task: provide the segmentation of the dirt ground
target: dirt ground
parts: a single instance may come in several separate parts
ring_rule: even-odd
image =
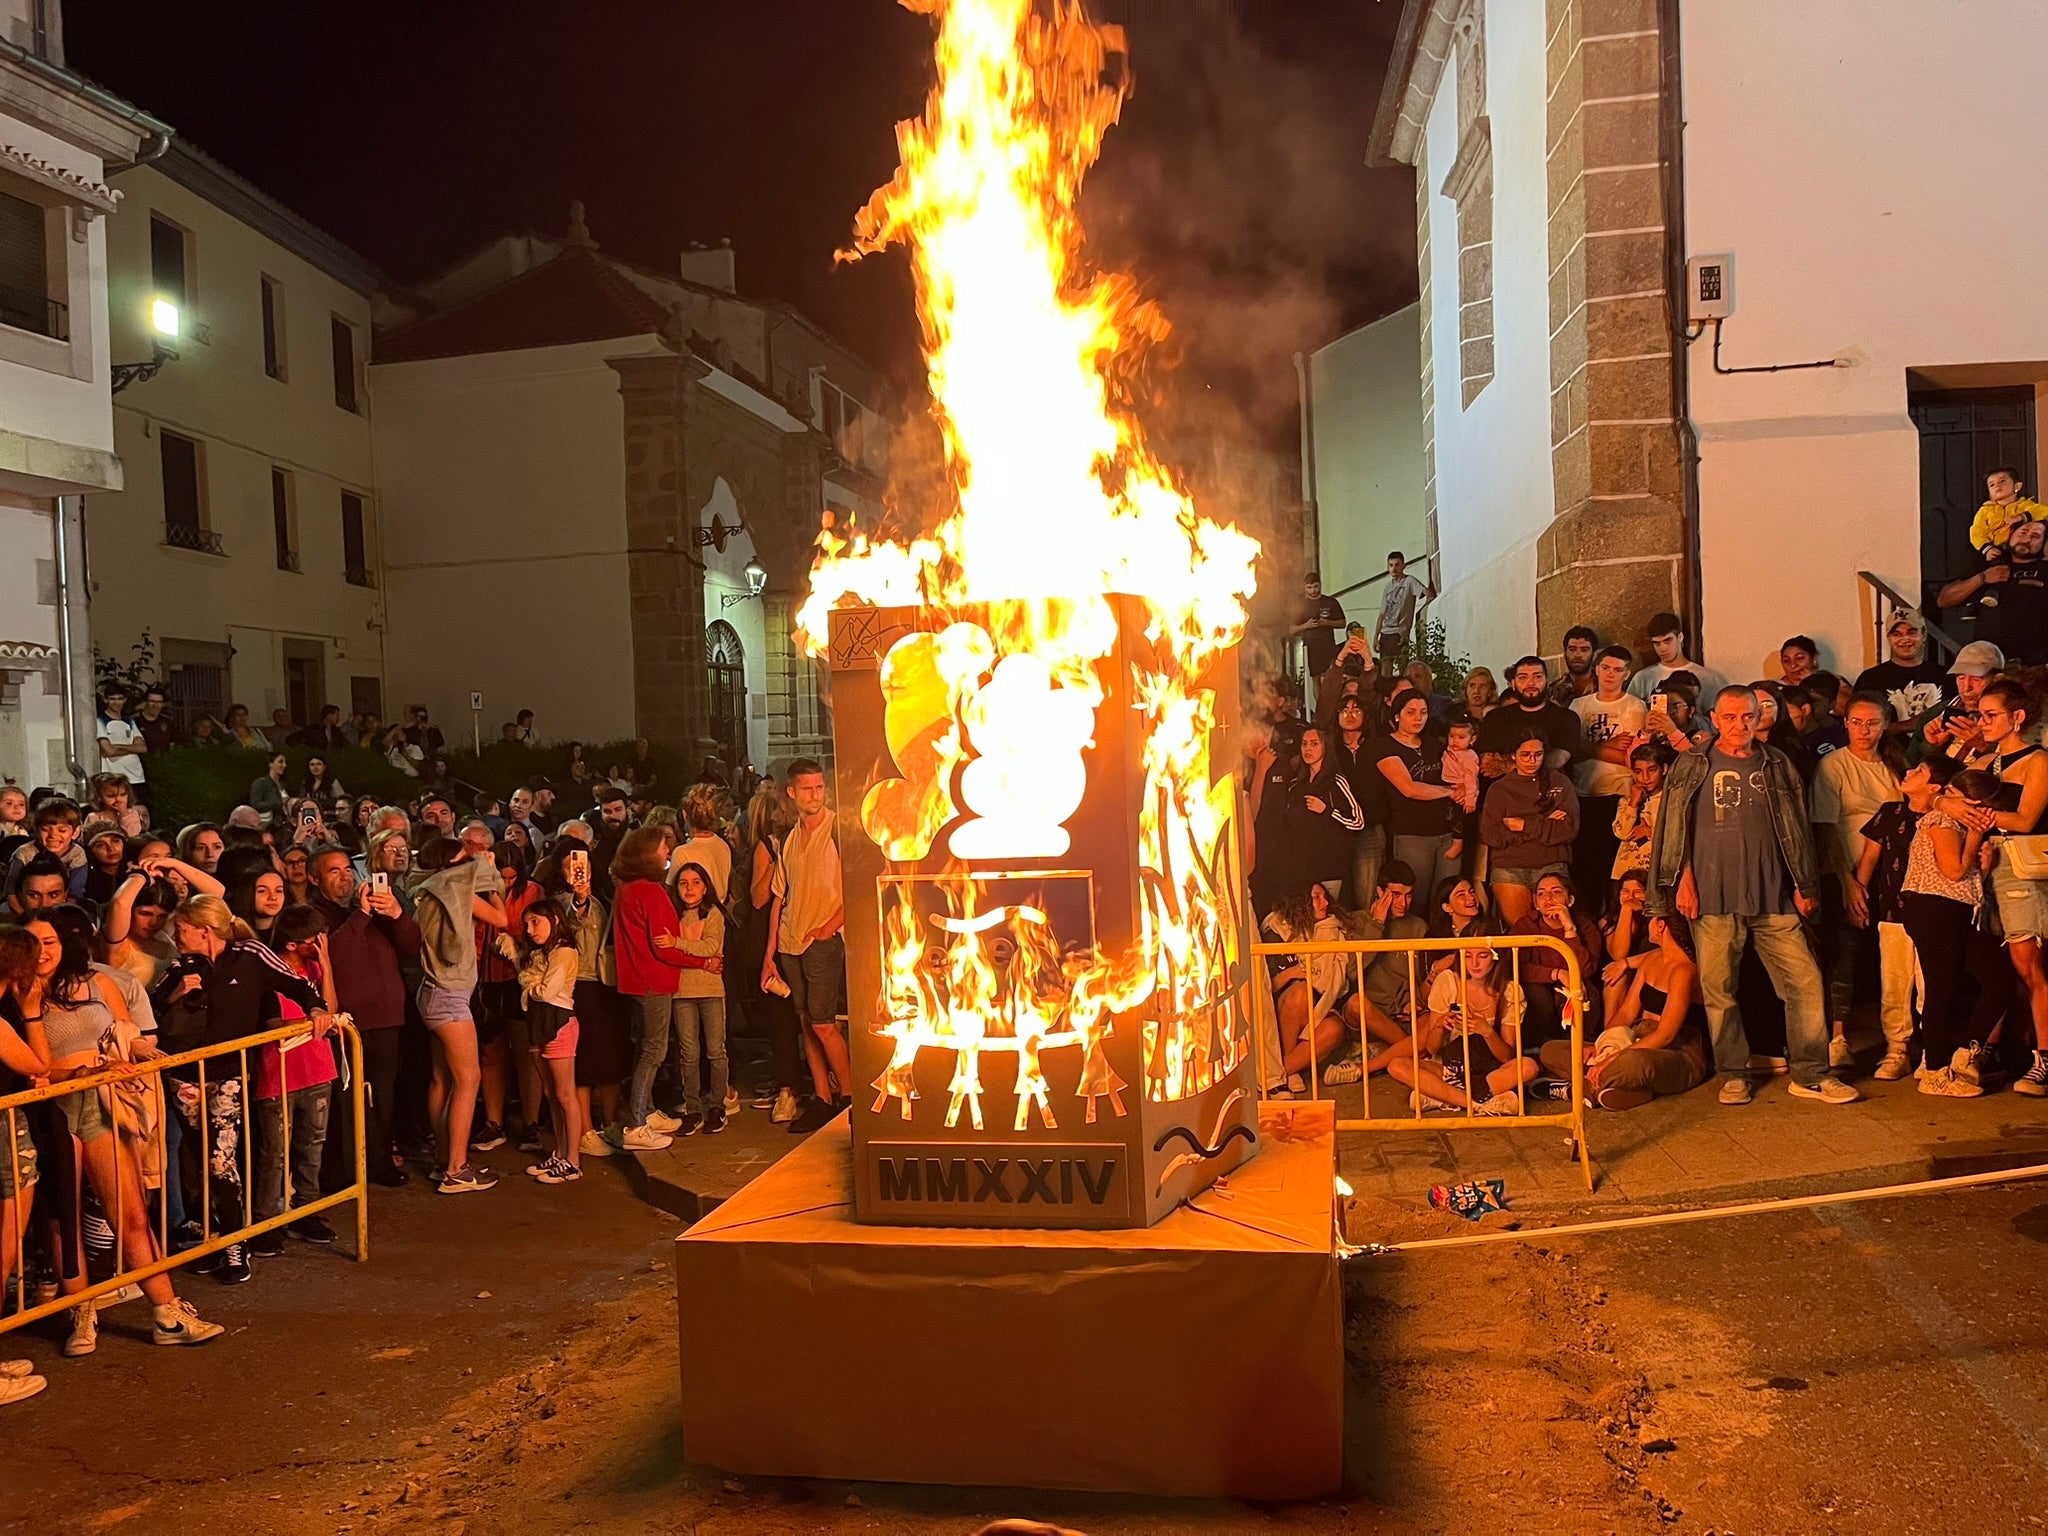
[[[379,1207],[375,1263],[298,1249],[235,1292],[190,1279],[187,1290],[235,1331],[202,1352],[148,1349],[134,1307],[112,1311],[96,1358],[65,1363],[42,1335],[0,1352],[31,1354],[53,1379],[42,1399],[0,1413],[0,1531],[310,1532],[517,1536],[527,1533],[965,1533],[998,1516],[1032,1516],[1087,1533],[1447,1531],[1486,1525],[1526,1531],[1998,1531],[2037,1528],[2048,1496],[2048,1345],[2033,1318],[2048,1194],[2030,1187],[1608,1237],[1353,1259],[1346,1267],[1347,1487],[1316,1504],[1260,1506],[731,1478],[683,1461],[673,1294],[666,1261],[678,1223],[643,1200],[621,1168],[604,1168],[571,1194],[516,1186],[454,1202],[411,1188]],[[1438,1213],[1365,1203],[1353,1219],[1383,1240],[1475,1230]],[[690,1344],[747,1371],[747,1342],[706,1332]]]

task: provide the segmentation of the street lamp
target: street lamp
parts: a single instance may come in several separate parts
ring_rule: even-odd
[[[735,605],[760,596],[765,589],[768,574],[757,558],[750,558],[743,569],[749,589],[746,593],[728,593],[721,596],[721,610],[728,609]]]
[[[153,354],[147,361],[112,365],[110,379],[110,393],[117,394],[133,383],[152,379],[166,363],[178,357],[177,344],[181,336],[182,315],[179,303],[159,295],[151,300],[149,311],[150,324],[153,335]]]

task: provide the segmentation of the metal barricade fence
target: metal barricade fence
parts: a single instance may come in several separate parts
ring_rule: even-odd
[[[294,1204],[288,1190],[276,1215],[258,1220],[255,1214],[256,1154],[252,1129],[256,1102],[251,1092],[251,1052],[305,1035],[310,1025],[300,1021],[257,1035],[135,1063],[112,1066],[0,1098],[0,1156],[9,1160],[10,1218],[0,1254],[11,1253],[18,1282],[17,1303],[11,1310],[0,1287],[0,1335],[199,1259],[230,1245],[354,1201],[357,1263],[369,1258],[365,1100],[361,1036],[352,1023],[337,1017],[335,1029],[347,1052],[354,1155],[353,1184],[339,1191]],[[169,1200],[158,1197],[151,1257],[137,1264],[125,1250],[124,1202],[137,1196],[147,1199],[142,1158],[122,1124],[121,1094],[106,1114],[116,1143],[111,1190],[100,1190],[79,1159],[80,1187],[92,1182],[114,1236],[114,1275],[47,1302],[31,1305],[25,1238],[29,1228],[31,1203],[23,1187],[24,1148],[32,1146],[26,1112],[30,1106],[137,1080],[147,1083],[160,1111],[148,1142],[167,1178],[173,1176],[167,1134],[168,1117],[177,1113],[174,1087],[165,1092],[164,1074],[190,1068],[199,1093],[199,1126],[182,1131],[202,1142],[197,1218],[203,1241],[174,1254],[170,1251]],[[231,1072],[211,1072],[215,1085],[239,1080],[240,1224],[232,1230],[214,1234],[209,1064],[232,1056]],[[284,1101],[282,1158],[287,1182],[291,1167],[292,1118],[282,1052],[277,1071]]]
[[[1250,948],[1261,973],[1269,956],[1302,960],[1310,1014],[1303,1033],[1311,1040],[1311,1063],[1306,1075],[1311,1099],[1326,1097],[1312,1046],[1317,1001],[1311,961],[1319,955],[1349,958],[1352,989],[1329,997],[1333,1006],[1342,996],[1359,998],[1363,1060],[1373,1060],[1372,1033],[1364,1025],[1367,967],[1381,957],[1404,956],[1409,1007],[1406,1043],[1397,1049],[1413,1068],[1415,1100],[1407,1116],[1372,1116],[1370,1072],[1360,1082],[1366,1113],[1363,1118],[1336,1120],[1337,1130],[1369,1132],[1470,1129],[1566,1128],[1569,1154],[1579,1161],[1588,1192],[1593,1189],[1593,1173],[1585,1138],[1584,1029],[1584,982],[1575,953],[1558,939],[1537,935],[1505,935],[1480,938],[1426,938],[1328,941],[1256,941]],[[1508,980],[1519,988],[1522,950],[1550,949],[1562,957],[1568,979],[1562,1014],[1571,1049],[1569,1108],[1565,1113],[1529,1113],[1527,1079],[1519,1077],[1514,1089],[1517,1113],[1479,1115],[1475,1104],[1487,1094],[1479,1092],[1471,1074],[1471,1029],[1467,1007],[1468,953],[1479,948],[1507,954]],[[1425,1057],[1421,1041],[1428,971],[1417,955],[1455,953],[1458,976],[1458,1054],[1449,1059],[1462,1064],[1467,1105],[1462,1114],[1424,1115],[1429,1098],[1419,1087]],[[1266,1055],[1270,1041],[1278,1043],[1278,1000],[1268,975],[1254,976],[1254,1026],[1262,1097],[1269,1078]],[[1526,991],[1515,1043],[1517,1060],[1523,1055],[1521,1031],[1527,1020]]]

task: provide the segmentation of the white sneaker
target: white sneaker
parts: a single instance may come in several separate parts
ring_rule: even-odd
[[[1309,1086],[1305,1077],[1300,1073],[1293,1073],[1287,1077],[1285,1085],[1294,1095],[1299,1096],[1307,1095],[1309,1091]]]
[[[190,1302],[176,1297],[171,1303],[155,1309],[153,1336],[155,1345],[164,1346],[196,1345],[205,1343],[226,1331],[223,1325],[201,1319]]]
[[[785,1124],[795,1120],[800,1112],[800,1107],[794,1095],[787,1087],[778,1090],[770,1113],[771,1123],[778,1124]]]
[[[1844,1105],[1858,1101],[1861,1095],[1855,1088],[1831,1076],[1825,1076],[1809,1087],[1795,1082],[1788,1085],[1788,1090],[1791,1096],[1816,1100],[1832,1105]]]
[[[28,1359],[0,1360],[0,1380],[15,1379],[26,1377],[35,1373],[33,1363]]]
[[[1770,1074],[1775,1075],[1783,1075],[1789,1071],[1789,1062],[1787,1057],[1754,1054],[1749,1058],[1748,1069],[1752,1075]]]
[[[1333,1063],[1324,1070],[1322,1080],[1325,1086],[1339,1086],[1361,1082],[1364,1076],[1364,1068],[1361,1060],[1354,1058]]]
[[[71,1309],[72,1331],[61,1352],[68,1358],[78,1358],[95,1353],[97,1340],[97,1310],[91,1303],[81,1303]]]
[[[1514,1091],[1503,1091],[1481,1102],[1475,1108],[1474,1113],[1480,1116],[1492,1117],[1517,1115],[1521,1113],[1520,1099]]]
[[[735,1085],[729,1085],[724,1098],[724,1109],[728,1117],[737,1113],[741,1103],[741,1094]]]
[[[29,1399],[41,1392],[47,1385],[46,1379],[39,1375],[30,1374],[0,1378],[0,1407]]]
[[[580,1155],[588,1157],[609,1157],[615,1154],[615,1150],[596,1129],[591,1129],[584,1132],[579,1141]]]
[[[1912,1069],[1908,1053],[1903,1048],[1889,1048],[1874,1071],[1874,1079],[1881,1081],[1895,1081],[1903,1079],[1911,1073]]]
[[[1967,1083],[1981,1087],[1984,1049],[1980,1043],[1973,1042],[1965,1047],[1960,1047],[1953,1053],[1949,1069],[1955,1077]]]
[[[1918,1091],[1924,1095],[1960,1098],[1971,1098],[1982,1096],[1984,1091],[1980,1084],[1963,1079],[1954,1067],[1941,1069],[1923,1076],[1918,1085]]]
[[[662,1150],[671,1146],[674,1139],[671,1135],[654,1130],[652,1116],[649,1122],[642,1126],[626,1128],[621,1139],[626,1150]],[[678,1120],[670,1124],[681,1124]]]
[[[658,1110],[652,1110],[648,1115],[644,1123],[647,1128],[662,1135],[672,1135],[679,1127],[681,1123],[679,1118]]]
[[[1854,1056],[1845,1035],[1838,1035],[1831,1038],[1829,1046],[1829,1064],[1832,1069],[1841,1070],[1854,1066]]]

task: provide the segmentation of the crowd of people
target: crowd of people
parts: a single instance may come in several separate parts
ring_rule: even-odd
[[[799,1134],[820,1127],[848,1104],[840,879],[834,819],[818,762],[791,762],[779,783],[748,773],[731,784],[715,760],[663,805],[654,781],[532,779],[504,799],[427,789],[403,805],[349,797],[317,756],[295,777],[281,752],[223,821],[155,829],[139,778],[109,752],[83,803],[49,791],[0,785],[0,1097],[125,1063],[293,1029],[249,1057],[167,1069],[161,1097],[102,1085],[25,1106],[0,1121],[0,1309],[39,1304],[87,1289],[118,1226],[125,1267],[149,1262],[166,1230],[172,1250],[219,1244],[176,1272],[238,1285],[292,1240],[331,1244],[337,1233],[318,1213],[291,1210],[354,1183],[356,1154],[340,1020],[360,1037],[368,1179],[395,1187],[422,1173],[441,1194],[484,1193],[498,1182],[481,1155],[511,1146],[540,1185],[575,1184],[586,1160],[664,1148],[678,1137],[720,1133],[745,1105]],[[160,1343],[199,1343],[219,1333],[160,1275],[144,1283]],[[766,1042],[769,1074],[744,1094],[732,1074],[728,1024]],[[71,1307],[67,1357],[93,1353],[101,1300]],[[43,1380],[0,1360],[0,1402],[38,1390]],[[100,734],[119,748],[122,699],[108,699]],[[243,1241],[248,1225],[281,1222]]]
[[[1410,1090],[1412,1106],[1443,1105],[1487,1115],[1522,1113],[1530,1095],[1570,1093],[1569,1009],[1578,1008],[1588,1097],[1617,1111],[1719,1079],[1719,1102],[1739,1106],[1780,1073],[1794,1096],[1836,1106],[1857,1102],[1860,1064],[1878,1083],[1912,1078],[1926,1096],[1969,1099],[1998,1088],[2048,1098],[2048,757],[2038,743],[2048,638],[2043,516],[2010,471],[1995,472],[1979,525],[1983,571],[1942,588],[1941,607],[1973,606],[1976,637],[1941,659],[1918,611],[1890,616],[1884,660],[1849,678],[1823,668],[1821,646],[1804,634],[1786,639],[1769,677],[1734,681],[1690,656],[1682,620],[1659,613],[1637,640],[1649,659],[1580,625],[1564,637],[1561,676],[1533,655],[1504,668],[1505,694],[1488,668],[1471,668],[1447,697],[1428,664],[1400,665],[1404,638],[1350,622],[1311,575],[1299,614],[1308,674],[1250,760],[1251,896],[1265,934],[1278,940],[1545,935],[1576,958],[1576,978],[1555,947],[1468,951],[1465,961],[1382,951],[1360,970],[1330,955],[1273,968],[1278,1059],[1266,1087],[1282,1096],[1383,1071]],[[1848,1029],[1858,1002],[1873,1006],[1882,1044],[1861,1065]],[[1389,577],[1414,584],[1397,553]],[[1387,599],[1411,617],[1414,592]]]

